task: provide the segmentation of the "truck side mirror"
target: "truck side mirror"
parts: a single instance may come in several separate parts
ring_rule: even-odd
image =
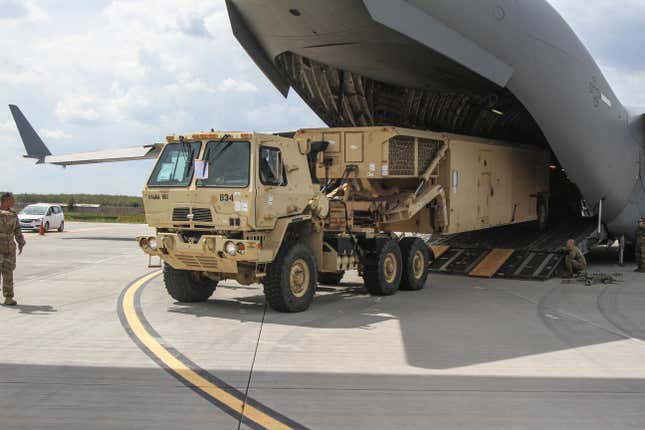
[[[320,182],[316,175],[316,162],[319,157],[324,157],[324,152],[329,146],[329,141],[317,141],[309,144],[310,151],[307,155],[307,159],[309,167],[311,179],[314,184],[318,184]]]

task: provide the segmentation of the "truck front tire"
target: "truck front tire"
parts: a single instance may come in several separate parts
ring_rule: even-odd
[[[402,259],[401,250],[397,242],[391,239],[381,240],[376,249],[368,256],[363,268],[363,276],[366,289],[371,295],[382,296],[386,296],[395,294],[399,287],[402,276]]]
[[[427,280],[429,268],[429,254],[428,247],[422,239],[415,237],[406,237],[400,240],[399,245],[401,249],[403,268],[403,272],[400,289],[412,291],[423,289]]]
[[[315,294],[316,282],[316,268],[315,259],[311,251],[306,245],[299,243],[285,244],[278,253],[276,258],[269,268],[267,275],[263,281],[266,300],[273,309],[279,312],[286,312],[290,313],[301,312],[309,308]]]
[[[163,276],[166,289],[170,296],[179,302],[186,303],[206,301],[212,295],[216,288],[217,284],[216,282],[205,278],[201,276],[196,272],[180,270],[175,269],[168,264],[164,264]]]

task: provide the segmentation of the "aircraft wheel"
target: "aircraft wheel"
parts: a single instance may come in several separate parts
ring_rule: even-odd
[[[274,262],[270,265],[267,275],[263,280],[265,297],[269,305],[276,311],[292,313],[301,312],[309,308],[315,294],[316,282],[316,268],[315,259],[312,252],[306,245],[300,243],[290,244],[284,244]]]
[[[428,276],[429,266],[429,254],[428,247],[422,239],[415,237],[404,237],[399,243],[402,255],[403,272],[400,289],[405,290],[420,290],[424,288]]]
[[[363,269],[363,275],[365,286],[368,291],[371,295],[382,296],[386,296],[395,294],[399,287],[402,276],[402,259],[401,250],[397,242],[391,239],[388,239],[381,242],[378,248],[366,262]]]
[[[194,302],[202,302],[207,300],[213,293],[217,286],[217,282],[204,278],[199,272],[195,272],[175,269],[168,264],[164,264],[163,275],[165,286],[167,291],[170,296],[179,302],[187,303]]]

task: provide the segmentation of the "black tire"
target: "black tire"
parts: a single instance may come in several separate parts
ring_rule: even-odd
[[[175,269],[168,264],[164,264],[163,276],[166,289],[168,293],[171,297],[179,302],[185,303],[200,302],[206,301],[213,293],[217,286],[217,282],[204,277],[197,272],[188,271]]]
[[[368,257],[364,265],[363,272],[365,287],[371,295],[380,296],[387,296],[395,294],[399,288],[402,276],[402,258],[401,251],[397,242],[391,239],[387,239],[378,242],[378,248],[373,251]]]
[[[334,286],[339,285],[345,273],[344,271],[336,273],[330,272],[318,272],[318,284],[329,285]]]
[[[430,253],[426,244],[422,239],[415,237],[406,237],[400,240],[399,245],[402,255],[402,259],[403,271],[400,288],[402,290],[414,291],[423,289],[427,280],[429,270],[430,258]]]
[[[50,225],[48,221],[46,223],[45,221],[44,227],[44,231],[46,232],[50,231],[49,230]]]
[[[64,230],[64,221],[61,221],[61,223],[58,229],[56,230],[59,232],[63,232]]]
[[[279,312],[286,312],[290,313],[301,312],[309,308],[315,294],[316,284],[316,263],[312,252],[305,244],[297,243],[285,243],[281,248],[275,260],[270,266],[267,274],[263,281],[265,297],[271,308]]]

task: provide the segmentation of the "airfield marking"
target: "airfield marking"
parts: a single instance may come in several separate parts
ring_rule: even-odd
[[[303,426],[285,417],[253,399],[246,397],[244,393],[227,384],[198,366],[172,347],[166,344],[159,334],[153,329],[142,313],[140,299],[145,286],[160,275],[162,271],[156,271],[141,277],[124,289],[118,300],[118,313],[122,324],[137,346],[166,371],[205,399],[236,419],[241,420],[255,429],[307,429]]]

